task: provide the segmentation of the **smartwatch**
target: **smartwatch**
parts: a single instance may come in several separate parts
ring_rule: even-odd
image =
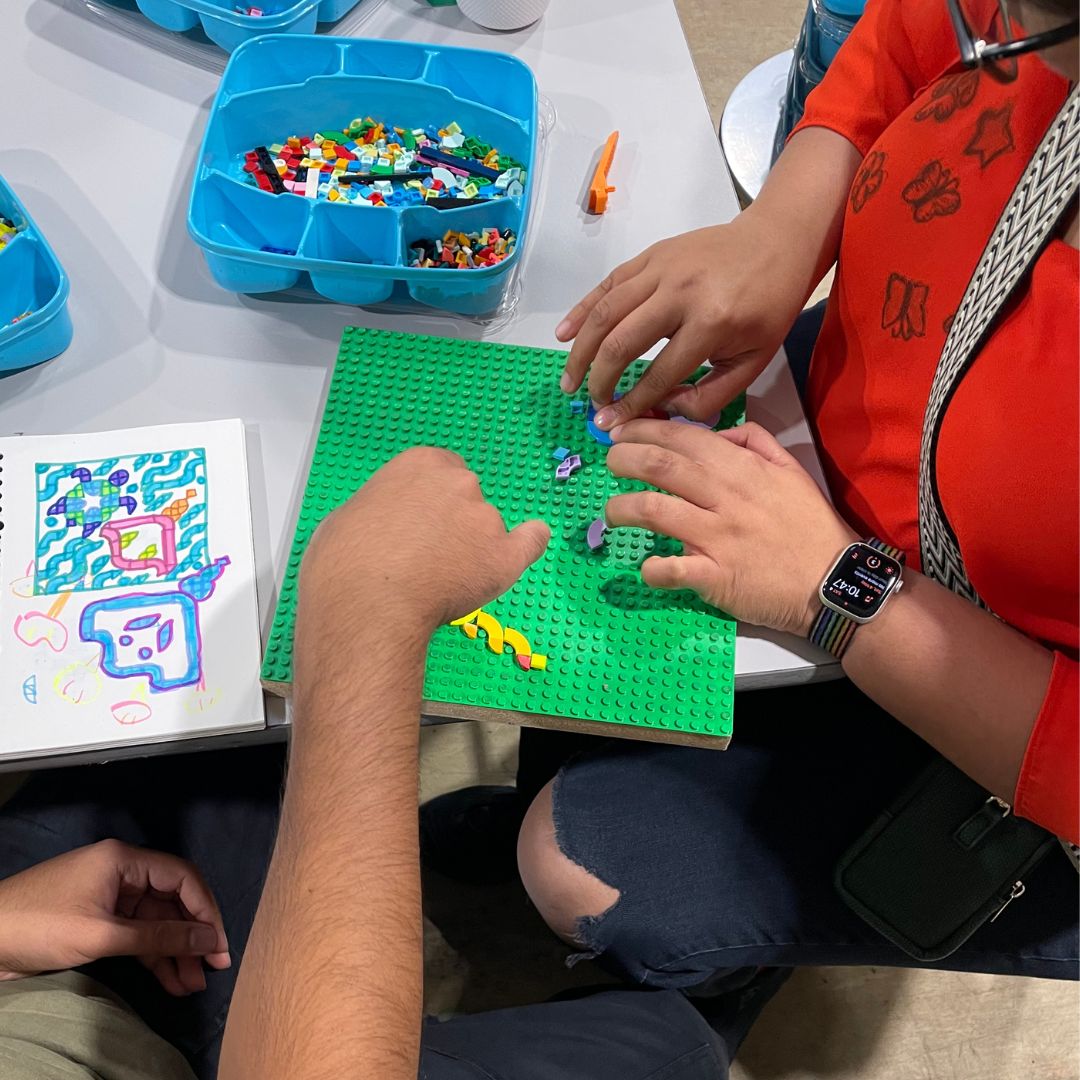
[[[822,609],[809,634],[810,640],[839,658],[843,656],[850,644],[858,625],[869,622],[879,614],[891,596],[901,588],[904,557],[902,550],[872,538],[865,541],[853,543],[845,549],[820,586],[819,593]]]

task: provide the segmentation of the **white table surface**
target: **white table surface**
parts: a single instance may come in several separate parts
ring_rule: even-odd
[[[554,0],[545,17],[531,29],[502,35],[484,31],[451,7],[431,8],[420,0],[384,0],[361,25],[364,36],[430,41],[514,52],[530,65],[556,114],[524,271],[523,294],[512,319],[488,334],[476,323],[440,317],[379,315],[339,305],[239,296],[216,287],[186,229],[186,208],[195,155],[218,79],[215,72],[120,32],[76,0],[34,0],[5,23],[0,99],[5,102],[0,170],[18,192],[69,272],[75,337],[68,351],[50,363],[0,380],[0,433],[54,433],[241,416],[248,424],[258,582],[264,631],[268,627],[341,330],[351,324],[451,335],[486,336],[515,344],[552,347],[554,326],[565,311],[611,268],[662,237],[732,218],[738,206],[674,7],[670,0]],[[807,643],[779,635],[741,630],[736,651],[736,685],[742,689],[832,676],[837,666]],[[817,472],[817,461],[790,377],[779,356],[753,388],[749,411]],[[611,178],[617,188],[601,218],[582,210],[595,159],[607,134],[622,131]],[[662,163],[665,143],[679,167]]]

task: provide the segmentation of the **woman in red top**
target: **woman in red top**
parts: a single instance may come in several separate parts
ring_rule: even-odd
[[[621,743],[569,762],[532,803],[518,843],[525,886],[554,930],[642,985],[698,988],[747,965],[910,963],[906,955],[859,921],[835,894],[830,880],[838,858],[937,752],[1054,835],[1080,842],[1078,782],[1078,231],[1075,193],[1049,242],[1010,297],[944,410],[933,449],[937,497],[982,608],[920,573],[919,456],[928,396],[951,324],[981,254],[1032,155],[1077,82],[1076,2],[989,0],[871,0],[755,203],[731,223],[663,241],[617,269],[564,320],[557,333],[573,343],[562,385],[570,393],[587,379],[599,426],[614,430],[608,466],[671,493],[622,494],[609,502],[608,523],[649,528],[684,541],[684,555],[645,561],[644,580],[660,588],[690,588],[744,622],[808,635],[822,609],[817,587],[848,544],[871,536],[906,553],[903,590],[854,635],[842,661],[849,682],[740,694],[736,738],[727,754]],[[746,387],[770,360],[814,287],[835,261],[837,272],[810,369],[805,400],[834,504],[771,435],[753,424],[722,433],[636,417],[660,402],[702,420]],[[1056,851],[1029,877],[1027,894],[940,966],[1077,978],[1077,878],[1067,859]],[[633,389],[613,403],[615,385],[630,361],[666,337],[667,344]],[[979,63],[976,55],[1013,35],[1032,44],[1009,62]],[[714,370],[693,387],[679,384],[707,359]]]

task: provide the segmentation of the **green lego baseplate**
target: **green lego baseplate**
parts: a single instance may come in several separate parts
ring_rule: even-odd
[[[735,622],[689,593],[654,590],[642,583],[639,567],[649,554],[676,554],[681,547],[673,540],[634,527],[608,530],[602,548],[590,551],[585,534],[612,495],[647,486],[612,476],[605,465],[607,449],[588,434],[585,417],[557,387],[566,352],[350,327],[344,331],[262,668],[264,686],[287,694],[292,675],[292,646],[300,560],[315,526],[393,455],[414,445],[439,445],[459,453],[479,477],[484,495],[500,510],[508,527],[538,516],[553,529],[548,550],[508,592],[482,610],[526,638],[533,654],[546,658],[546,669],[523,668],[511,651],[498,655],[487,646],[484,628],[441,627],[429,648],[424,691],[426,714],[603,730],[607,734],[724,746],[732,734]],[[554,451],[561,447],[581,456],[582,467],[567,479],[557,479]],[[725,411],[720,427],[741,422],[745,402],[740,399]],[[640,361],[627,372],[623,385],[632,385],[644,366]]]

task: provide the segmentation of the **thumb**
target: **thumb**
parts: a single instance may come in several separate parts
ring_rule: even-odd
[[[114,956],[205,956],[220,951],[218,930],[210,925],[180,920],[149,920],[116,918],[106,921],[101,931],[96,951],[99,957]]]
[[[520,524],[512,529],[508,534],[516,559],[515,580],[543,554],[550,540],[551,532],[547,524],[538,518]]]
[[[645,560],[641,569],[643,581],[651,587],[668,590],[690,589],[706,597],[713,577],[714,564],[707,556],[696,554],[685,554],[665,557],[653,556]]]

